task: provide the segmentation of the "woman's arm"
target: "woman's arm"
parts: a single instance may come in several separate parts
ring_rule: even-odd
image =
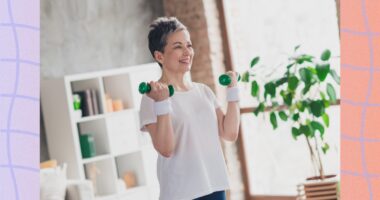
[[[240,120],[240,110],[238,98],[236,100],[236,94],[236,90],[232,90],[233,94],[232,97],[234,97],[235,95],[235,98],[230,99],[228,103],[227,108],[226,114],[225,116],[223,112],[220,107],[216,109],[218,121],[219,131],[219,136],[226,140],[235,142],[237,139],[239,130]],[[238,74],[237,73],[232,71],[228,71],[227,73],[231,78],[231,82],[228,88],[236,87],[237,85],[237,78]],[[227,98],[229,93],[228,92],[230,91],[227,91]]]
[[[169,111],[169,113],[157,115],[157,121],[158,122],[146,125],[146,129],[147,128],[151,136],[153,144],[155,148],[162,156],[166,157],[170,157],[174,151],[175,143],[174,136],[171,119]],[[152,81],[149,83],[151,87],[151,91],[147,95],[151,98],[155,100],[155,102],[161,102],[169,98],[169,93],[168,86],[164,84],[157,82]]]
[[[237,139],[239,130],[240,120],[240,109],[238,103],[239,102],[229,102],[227,108],[226,116],[220,107],[216,109],[219,131],[219,136],[228,141],[230,141],[235,142]]]
[[[172,154],[174,150],[175,145],[174,138],[173,130],[171,121],[170,114],[164,114],[166,115],[161,115],[157,117],[157,123],[153,123],[146,126],[150,134],[155,148],[162,156],[166,157],[170,157]]]

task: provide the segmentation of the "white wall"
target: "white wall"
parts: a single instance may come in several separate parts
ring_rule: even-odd
[[[70,74],[107,69],[112,68],[153,62],[148,47],[147,36],[149,28],[149,24],[157,17],[163,15],[162,1],[138,0],[41,0],[41,69],[42,77],[55,77]]]
[[[94,71],[153,62],[153,60],[148,49],[148,45],[147,36],[150,23],[157,17],[164,15],[162,4],[162,0],[153,1],[147,0],[41,0],[41,78],[59,77],[64,75]],[[48,149],[46,143],[46,138],[42,117],[41,124],[40,161],[49,160]]]

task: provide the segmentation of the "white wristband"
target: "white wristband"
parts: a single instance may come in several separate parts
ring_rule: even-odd
[[[162,101],[156,102],[154,104],[154,111],[156,115],[157,116],[167,114],[172,111],[171,105],[171,101],[170,103],[169,99],[167,99]]]
[[[236,86],[228,88],[227,89],[227,101],[230,102],[238,101],[240,100],[239,93],[239,88]]]

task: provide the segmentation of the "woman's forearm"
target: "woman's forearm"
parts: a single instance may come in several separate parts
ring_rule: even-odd
[[[157,125],[156,140],[156,145],[155,145],[157,149],[163,156],[168,157],[173,153],[174,147],[174,136],[170,115],[168,114],[164,114],[166,115],[161,115],[157,117]]]
[[[224,130],[225,138],[231,141],[236,141],[236,140],[238,136],[240,121],[240,108],[238,102],[228,102],[227,111],[223,122],[223,126]]]

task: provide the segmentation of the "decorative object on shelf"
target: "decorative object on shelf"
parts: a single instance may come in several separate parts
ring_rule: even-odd
[[[90,116],[100,114],[99,109],[98,99],[97,95],[97,91],[94,89],[86,89],[86,90],[74,92],[73,96],[79,96],[80,102],[80,110],[82,110],[83,116]]]
[[[122,179],[118,179],[117,181],[117,185],[118,193],[122,193],[122,192],[126,191],[127,187],[127,186],[124,180]]]
[[[136,186],[137,184],[135,173],[132,171],[126,171],[124,174],[124,181],[126,184],[127,188],[131,188]]]
[[[80,110],[81,106],[81,99],[79,95],[77,94],[73,94],[73,102],[74,110]]]
[[[53,200],[51,199],[59,200],[63,200],[65,199],[66,187],[67,180],[66,173],[67,166],[68,165],[64,164],[62,166],[58,166],[50,168],[41,169],[40,172],[40,199],[43,200]]]
[[[93,109],[93,114],[96,115],[100,114],[98,100],[97,90],[93,89],[90,89],[91,94],[91,98]]]
[[[112,103],[113,111],[120,111],[124,109],[122,100],[120,99],[115,99],[117,100],[113,100]]]
[[[80,143],[82,155],[83,158],[88,158],[92,157],[96,155],[96,152],[94,138],[91,134],[81,134],[80,137]]]
[[[106,102],[106,108],[107,112],[111,112],[115,111],[113,109],[113,105],[112,100],[109,94],[105,94]]]
[[[286,64],[275,69],[284,69],[285,73],[280,77],[272,78],[273,71],[266,75],[263,73],[253,73],[254,67],[259,61],[260,57],[255,57],[251,62],[250,69],[245,72],[242,76],[242,82],[251,82],[251,96],[260,103],[253,113],[256,115],[270,113],[267,119],[271,124],[273,129],[277,129],[279,120],[286,121],[289,119],[293,122],[289,131],[296,141],[300,136],[305,138],[310,156],[312,165],[317,176],[308,178],[323,181],[331,176],[325,175],[321,157],[321,153],[326,154],[330,148],[324,136],[326,130],[329,126],[329,116],[326,109],[331,105],[339,103],[336,97],[336,90],[332,84],[327,80],[328,74],[339,86],[340,82],[340,78],[334,69],[331,69],[329,60],[331,56],[330,50],[324,50],[319,58],[306,54],[298,54],[297,49],[301,46],[297,45],[294,49],[295,56],[290,56]],[[261,82],[266,82],[263,86],[258,85]],[[273,79],[268,81],[268,77]],[[254,80],[250,81],[251,76]]]
[[[76,119],[78,119],[82,117],[81,103],[81,99],[80,95],[76,94],[73,94],[73,99],[74,115]]]
[[[92,163],[88,165],[88,170],[87,172],[89,180],[92,182],[93,186],[93,190],[95,195],[97,195],[98,194],[97,189],[97,176],[101,174],[101,172],[97,166],[95,165],[97,164]]]
[[[48,160],[40,163],[40,168],[42,169],[49,168],[53,168],[57,167],[57,160]]]
[[[68,180],[67,185],[66,199],[71,200],[93,200],[95,199],[94,192],[94,188],[91,181],[87,180]]]

